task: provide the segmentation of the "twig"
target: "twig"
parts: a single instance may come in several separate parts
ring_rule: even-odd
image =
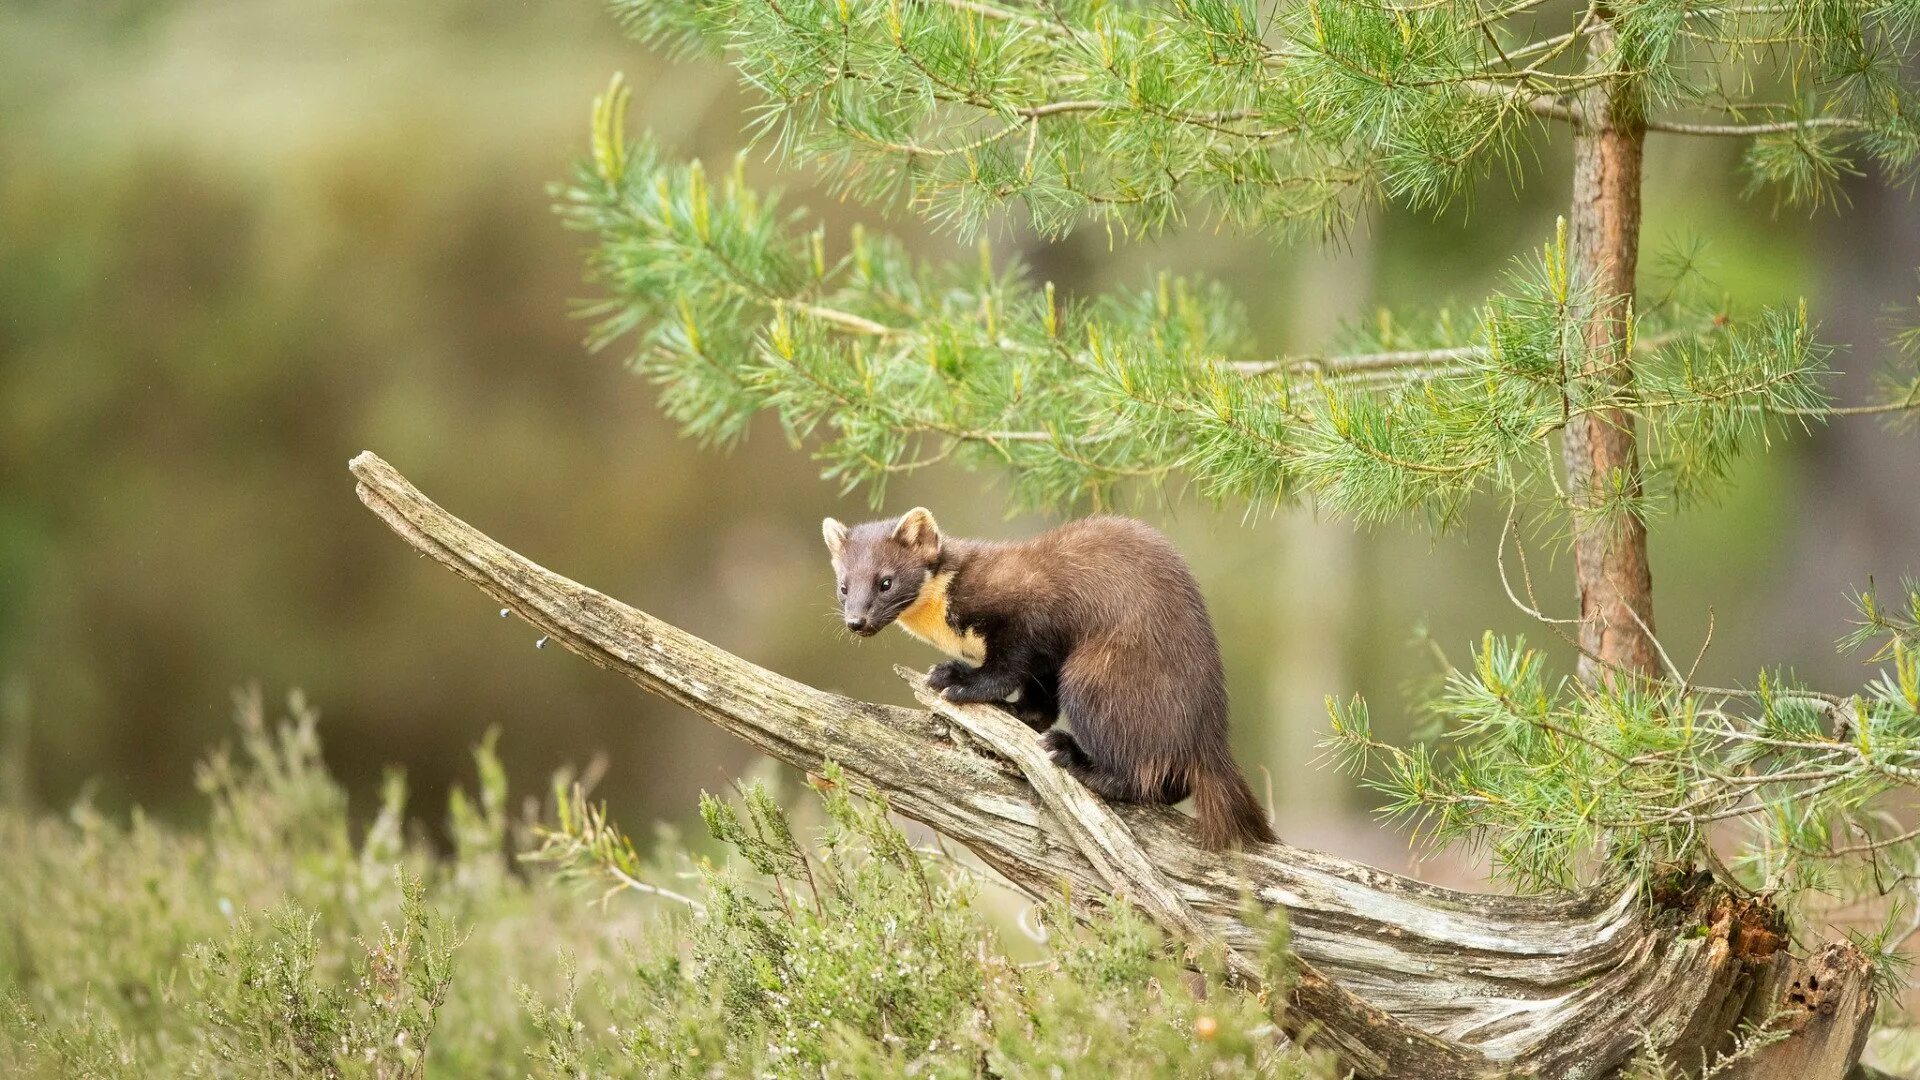
[[[685,905],[697,913],[704,914],[706,909],[702,903],[690,897],[666,888],[648,883],[632,877],[617,867],[609,865],[602,867],[605,871],[627,889],[673,901]]]

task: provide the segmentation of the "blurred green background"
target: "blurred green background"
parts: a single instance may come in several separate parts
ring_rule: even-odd
[[[730,455],[682,442],[617,358],[581,348],[579,237],[560,228],[545,189],[583,148],[590,99],[618,69],[636,86],[635,117],[669,152],[724,164],[742,147],[749,102],[718,62],[673,63],[626,40],[597,4],[457,0],[6,0],[0,3],[0,681],[37,800],[58,806],[89,786],[101,805],[191,813],[191,762],[229,734],[229,689],[245,681],[305,689],[323,710],[329,760],[357,793],[371,794],[383,764],[403,765],[426,806],[469,769],[467,750],[492,725],[520,790],[537,790],[547,770],[606,754],[605,795],[628,824],[691,815],[695,795],[753,766],[752,752],[682,712],[555,648],[436,565],[416,559],[354,500],[346,459],[374,448],[445,506],[530,556],[791,676],[883,700],[907,700],[889,666],[936,659],[901,635],[855,645],[837,632],[818,519],[865,515],[864,495],[843,498],[768,424]],[[1368,795],[1352,780],[1312,766],[1324,695],[1366,693],[1391,734],[1417,721],[1409,696],[1433,670],[1432,645],[1462,660],[1482,629],[1539,632],[1500,593],[1491,507],[1457,535],[1356,528],[1300,511],[1153,503],[1141,507],[1189,551],[1222,628],[1243,762],[1269,770],[1285,836],[1400,867],[1408,844],[1367,823]],[[1713,609],[1716,629],[1702,677],[1740,681],[1772,662],[1838,687],[1867,674],[1835,650],[1851,587],[1920,570],[1920,437],[1865,422],[1778,444],[1750,464],[1719,506],[1655,523],[1653,559],[1662,637],[1690,658]],[[1316,345],[1348,319],[1476,301],[1520,253],[1546,240],[1567,194],[1565,143],[1547,137],[1520,188],[1501,176],[1438,218],[1381,210],[1336,244],[1293,247],[1196,228],[1135,245],[1090,232],[1058,245],[997,237],[1068,291],[1136,284],[1160,266],[1230,281],[1271,349]],[[1736,145],[1655,136],[1649,152],[1647,258],[1697,237],[1736,304],[1809,298],[1857,398],[1884,350],[1886,310],[1915,294],[1920,206],[1866,176],[1848,182],[1849,207],[1808,215],[1741,192]],[[889,510],[924,502],[955,532],[1014,537],[1045,522],[1008,516],[994,476],[925,472],[889,491]],[[894,228],[931,256],[972,255],[916,221],[845,205],[751,150],[751,172],[835,221]],[[1568,599],[1563,560],[1536,563],[1544,597]]]

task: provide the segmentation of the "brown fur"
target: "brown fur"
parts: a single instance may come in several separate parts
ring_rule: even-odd
[[[1275,839],[1271,827],[1231,756],[1224,674],[1210,617],[1188,566],[1167,539],[1144,522],[1102,515],[1071,522],[1023,542],[999,543],[942,537],[930,513],[918,507],[903,517],[848,527],[829,519],[823,524],[849,629],[868,636],[894,621],[957,658],[933,668],[928,681],[951,700],[1003,703],[1043,736],[1054,760],[1100,794],[1114,800],[1167,803],[1194,796],[1202,840],[1211,849]],[[1073,730],[1048,730],[1063,713]]]

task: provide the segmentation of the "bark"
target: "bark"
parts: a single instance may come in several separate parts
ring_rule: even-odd
[[[1645,525],[1637,511],[1617,508],[1619,496],[1637,501],[1642,487],[1633,416],[1615,410],[1573,417],[1563,436],[1563,459],[1574,510],[1573,539],[1581,625],[1581,677],[1591,680],[1613,670],[1656,673],[1651,579]],[[1583,315],[1587,351],[1583,364],[1587,378],[1624,384],[1632,382],[1629,342],[1641,217],[1641,174],[1645,133],[1643,119],[1623,80],[1602,81],[1582,95],[1575,109],[1573,198],[1569,217],[1572,272],[1576,284],[1588,290]],[[1613,47],[1613,32],[1603,26],[1593,34],[1592,53],[1601,64]]]
[[[380,458],[365,452],[351,463],[360,499],[411,545],[475,584],[566,648],[685,707],[784,762],[811,772],[832,759],[852,781],[882,793],[895,809],[963,843],[1015,886],[1038,898],[1068,894],[1082,914],[1094,914],[1112,897],[1125,896],[1176,937],[1198,947],[1222,949],[1238,977],[1258,984],[1261,935],[1240,917],[1246,898],[1286,911],[1297,976],[1276,1015],[1289,1035],[1336,1051],[1359,1077],[1400,1080],[1528,1075],[1576,1080],[1612,1075],[1647,1040],[1678,1062],[1691,1063],[1724,1042],[1732,1020],[1792,999],[1799,964],[1777,951],[1778,936],[1706,889],[1665,890],[1646,902],[1636,887],[1603,888],[1577,896],[1519,897],[1456,892],[1281,843],[1227,856],[1201,849],[1189,818],[1167,807],[1106,805],[1049,763],[1027,728],[995,708],[952,706],[912,682],[926,709],[907,709],[853,700],[777,675],[528,560],[440,509]],[[1804,1025],[1825,1046],[1855,1045],[1867,971],[1857,962],[1820,971],[1822,1001]],[[1822,1049],[1807,1061],[1845,1057]]]
[[[1731,1080],[1791,1080],[1847,1077],[1857,1064],[1870,1032],[1874,1004],[1870,970],[1857,950],[1830,943],[1802,962],[1779,952],[1755,973],[1755,991],[1751,996],[1745,1019],[1752,1024],[1767,1024],[1793,1032],[1793,1037],[1766,1049],[1723,1074]]]

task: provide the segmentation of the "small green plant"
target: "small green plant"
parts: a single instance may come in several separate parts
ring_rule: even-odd
[[[457,941],[441,915],[427,907],[423,882],[402,877],[400,926],[382,926],[377,938],[356,940],[345,978],[330,977],[316,932],[317,917],[290,903],[271,912],[264,930],[248,918],[237,919],[226,940],[195,946],[184,969],[198,997],[191,1008],[210,1056],[236,1072],[260,1076],[360,1076],[388,1080],[424,1077],[430,1039],[451,985]]]
[[[1690,671],[1627,686],[1599,687],[1550,672],[1544,655],[1518,640],[1485,635],[1469,666],[1451,671],[1428,705],[1438,722],[1435,739],[1402,749],[1375,738],[1365,702],[1331,703],[1331,752],[1386,797],[1385,813],[1411,821],[1437,841],[1484,845],[1496,871],[1524,889],[1570,887],[1597,858],[1647,877],[1656,867],[1702,862],[1735,887],[1799,904],[1817,904],[1818,894],[1891,897],[1889,917],[1901,922],[1920,836],[1894,813],[1920,781],[1920,655],[1913,650],[1913,612],[1920,612],[1920,586],[1891,611],[1862,594],[1858,629],[1842,642],[1888,667],[1855,694],[1839,695],[1813,690],[1782,671],[1761,671],[1750,689],[1701,685]],[[1715,829],[1737,829],[1745,840],[1722,866],[1709,843]],[[1910,931],[1883,943],[1882,971],[1904,970],[1894,952]]]
[[[702,864],[700,901],[691,901],[685,955],[636,960],[634,976],[602,981],[599,1005],[610,1021],[611,1040],[585,1039],[581,1000],[572,986],[552,1004],[529,999],[546,1035],[542,1076],[649,1076],[673,1074],[698,1061],[727,1076],[1310,1076],[1333,1075],[1330,1065],[1283,1047],[1269,1009],[1286,978],[1277,943],[1266,996],[1231,989],[1213,958],[1199,957],[1191,972],[1147,919],[1123,906],[1091,926],[1078,925],[1059,903],[1042,920],[1050,930],[1042,958],[1024,964],[1011,959],[980,909],[982,879],[940,852],[916,848],[890,820],[884,801],[852,793],[838,767],[828,765],[818,784],[827,819],[817,847],[805,845],[765,787],[747,787],[736,804],[708,796],[701,816],[742,865]],[[631,846],[607,837],[604,817],[576,801],[563,828],[546,832],[537,856],[579,876],[629,874]]]
[[[214,754],[199,772],[211,811],[203,829],[168,828],[138,813],[119,823],[81,803],[64,816],[0,809],[0,842],[17,855],[0,881],[0,1075],[34,1078],[191,1076],[296,1078],[778,1076],[1334,1077],[1330,1064],[1286,1045],[1271,1012],[1284,987],[1284,936],[1275,930],[1265,993],[1230,986],[1212,957],[1183,957],[1140,915],[1122,906],[1091,925],[1078,925],[1058,902],[1044,916],[1048,940],[1003,949],[1001,887],[939,851],[912,845],[878,800],[854,793],[835,767],[823,769],[820,829],[798,829],[765,786],[746,786],[735,801],[704,798],[701,811],[724,859],[697,859],[678,846],[646,859],[580,787],[560,779],[545,820],[513,821],[491,736],[476,749],[478,793],[452,796],[443,853],[408,818],[405,780],[390,773],[377,812],[360,827],[322,761],[315,714],[297,695],[280,723],[269,723],[260,694],[241,695],[239,750]],[[669,888],[675,863],[695,884]]]
[[[0,840],[15,856],[0,881],[0,1075],[30,1077],[306,1077],[521,1076],[534,1028],[514,994],[519,983],[556,983],[567,948],[597,967],[620,960],[612,942],[649,926],[642,904],[608,912],[588,910],[568,891],[512,873],[502,815],[491,844],[457,843],[451,854],[439,854],[408,821],[405,780],[390,773],[377,811],[357,827],[345,793],[323,766],[315,712],[295,694],[283,719],[273,723],[259,693],[239,696],[239,745],[210,755],[197,774],[210,811],[202,828],[169,828],[136,811],[122,823],[81,802],[61,817],[17,807],[0,812]],[[483,806],[504,806],[505,785],[489,741],[477,750]]]

